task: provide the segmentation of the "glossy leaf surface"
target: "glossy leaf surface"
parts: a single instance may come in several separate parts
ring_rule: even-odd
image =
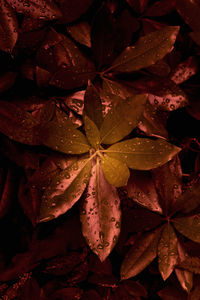
[[[200,243],[200,215],[198,214],[195,215],[186,217],[176,218],[174,220],[174,225],[177,230],[182,234],[188,238],[195,242]]]
[[[110,156],[123,161],[132,169],[144,170],[148,170],[159,166],[171,160],[181,149],[161,139],[153,140],[146,138],[134,138],[132,139],[126,140],[115,144],[109,147],[106,152]]]
[[[164,280],[166,280],[170,275],[172,273],[175,266],[176,265],[178,256],[177,251],[177,243],[178,241],[175,233],[173,227],[169,224],[167,224],[164,228],[161,235],[158,246],[159,267],[159,270]]]
[[[70,120],[66,120],[64,124],[59,124],[56,122],[52,122],[54,121],[49,122],[42,128],[41,135],[41,143],[55,150],[68,154],[79,154],[84,153],[89,151],[90,147],[85,136],[80,131],[75,128],[73,124]]]
[[[97,127],[93,121],[86,115],[84,117],[84,126],[87,138],[92,147],[93,147],[97,150],[100,144],[100,133]]]
[[[127,101],[121,101],[114,107],[110,110],[106,116],[100,129],[101,143],[106,144],[111,144],[116,142],[120,140],[127,135],[136,127],[140,117],[144,109],[144,106],[146,102],[147,96],[145,95],[136,95],[132,97],[125,100]]]
[[[122,263],[121,270],[121,279],[127,279],[131,277],[135,276],[142,271],[145,267],[149,265],[157,255],[157,245],[160,231],[156,229],[156,231],[147,234],[143,236],[143,237],[136,241],[132,248],[130,249]]]
[[[179,30],[179,26],[169,26],[157,31],[153,32],[145,36],[140,38],[137,43],[133,46],[127,47],[117,59],[112,63],[111,69],[116,72],[131,72],[136,71],[140,69],[148,67],[154,64],[161,59],[168,53],[173,49],[173,45],[176,39]]]
[[[128,169],[127,165],[123,162],[114,158],[107,156],[102,156],[101,159],[101,164],[102,170],[104,174],[106,180],[112,185],[116,187],[125,186],[127,183],[128,179],[130,175],[129,169]]]
[[[84,191],[87,185],[89,179],[91,168],[91,163],[90,159],[86,158],[87,159],[81,159],[71,165],[64,170],[60,172],[60,174],[54,178],[48,188],[46,189],[42,199],[39,221],[42,222],[48,221],[61,215],[68,211],[79,199]]]
[[[112,186],[105,180],[101,167],[99,163],[99,159],[97,157],[97,162],[93,165],[89,182],[86,198],[83,203],[82,211],[80,216],[82,224],[82,231],[85,238],[88,244],[94,253],[96,253],[101,261],[104,261],[111,251],[117,242],[120,231],[121,217],[120,204],[120,200],[116,188]]]

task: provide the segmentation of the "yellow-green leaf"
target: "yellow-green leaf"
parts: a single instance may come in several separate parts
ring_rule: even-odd
[[[153,140],[146,138],[135,138],[127,140],[115,144],[109,147],[105,152],[110,156],[123,161],[131,168],[141,170],[147,170],[158,167],[171,160],[181,149],[173,145],[162,139]]]
[[[141,116],[142,115],[147,98],[146,93],[141,95],[135,95],[132,97],[121,101],[109,111],[104,120],[100,130],[101,139],[101,143],[107,144],[111,144],[116,142],[120,140],[127,135],[136,127]]]
[[[186,217],[175,218],[174,221],[174,225],[177,230],[182,234],[195,242],[200,243],[200,214],[195,214],[197,215],[194,215]]]
[[[129,178],[130,174],[129,170],[126,164],[123,162],[114,158],[106,156],[102,156],[101,159],[101,166],[105,177],[108,182],[109,183],[114,186],[117,187],[123,186],[126,185]]]
[[[100,143],[100,133],[97,127],[93,121],[86,115],[84,115],[84,122],[86,135],[88,140],[92,147],[94,147],[96,150],[99,147]]]
[[[75,162],[64,170],[57,176],[53,179],[49,187],[45,191],[44,196],[43,194],[42,201],[40,211],[39,222],[43,222],[48,221],[61,215],[68,211],[79,199],[84,191],[88,183],[90,175],[91,167],[91,160],[88,158],[84,159],[81,159]]]
[[[99,259],[103,262],[110,253],[117,242],[120,231],[121,218],[120,201],[116,188],[112,186],[105,180],[98,157],[97,156],[97,161],[93,165],[90,178],[89,183],[87,190],[86,198],[83,203],[80,217],[82,225],[82,232],[88,244],[93,252],[98,255]]]
[[[158,229],[150,233],[148,233],[144,235],[134,243],[133,247],[130,250],[125,257],[124,261],[122,262],[121,271],[121,279],[127,279],[131,277],[135,276],[145,269],[154,259],[157,255],[157,249],[158,239],[160,235],[160,229]]]
[[[175,233],[173,227],[169,224],[167,224],[164,228],[162,232],[160,240],[158,245],[159,269],[160,272],[163,278],[163,280],[166,280],[171,274],[172,273],[177,262],[178,255],[177,250],[177,243],[178,241]]]
[[[53,121],[49,122],[42,127],[41,130],[41,143],[55,150],[68,154],[79,154],[88,152],[90,148],[90,146],[87,141],[86,137],[80,131],[75,128],[73,124],[70,120],[66,120],[64,124],[57,124],[59,123]]]
[[[137,43],[133,46],[127,47],[121,54],[113,63],[111,67],[107,70],[112,70],[116,72],[131,72],[139,70],[150,66],[154,64],[161,59],[168,53],[173,49],[173,45],[176,39],[176,37],[179,31],[179,26],[167,26],[159,30],[152,32],[145,36],[140,38]]]

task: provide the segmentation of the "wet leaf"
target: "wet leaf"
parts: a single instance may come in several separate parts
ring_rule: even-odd
[[[157,212],[161,214],[162,213],[162,209],[159,202],[159,198],[152,178],[151,173],[146,171],[136,171],[134,170],[131,174],[130,180],[128,182],[126,190],[127,190],[128,196],[129,197],[131,198],[136,202],[149,210]]]
[[[115,144],[109,147],[105,152],[110,156],[123,161],[131,168],[141,170],[147,170],[155,168],[171,160],[181,149],[173,145],[162,139],[153,140],[146,138],[135,138],[127,140]]]
[[[193,276],[192,271],[183,266],[183,269],[175,268],[176,275],[183,289],[187,291],[189,293],[193,286]],[[180,243],[179,241],[177,245],[178,253],[178,266],[182,266],[182,264],[184,265],[185,260],[189,259],[188,258],[188,255]]]
[[[89,23],[82,21],[77,24],[68,25],[67,28],[67,30],[72,37],[78,42],[90,48],[91,46],[91,38],[90,36],[91,32],[91,28],[89,24]]]
[[[172,81],[176,83],[176,84],[180,84],[186,81],[191,77],[197,73],[198,69],[198,62],[194,56],[190,56],[188,59],[180,63],[175,69],[172,73],[170,77]],[[192,34],[193,33],[189,34],[192,35]]]
[[[200,274],[200,258],[198,257],[186,257],[185,260],[184,260],[178,264],[179,267],[195,274]]]
[[[92,147],[96,148],[97,150],[100,144],[100,133],[97,127],[93,121],[86,115],[84,115],[84,126],[87,138]]]
[[[200,25],[200,17],[199,19],[200,13],[200,6],[199,1],[180,0],[176,0],[176,8],[178,12],[187,24],[195,31],[199,31]]]
[[[175,210],[179,210],[183,212],[184,213],[188,213],[192,211],[198,207],[200,203],[200,185],[198,181],[197,183],[193,185],[190,189],[186,190],[178,199],[177,203],[175,207]]]
[[[84,153],[89,151],[90,147],[85,136],[78,130],[74,127],[73,123],[69,120],[65,120],[65,124],[58,124],[57,122],[53,121],[49,122],[42,127],[40,132],[41,138],[41,143],[55,150],[68,154],[79,154]]]
[[[163,208],[164,214],[168,214],[173,211],[174,206],[177,201],[177,199],[182,193],[182,173],[181,164],[179,159],[176,155],[176,157],[167,163],[160,167],[153,170],[152,171],[153,179],[157,192],[159,195],[161,200],[161,204]]]
[[[42,201],[40,211],[39,222],[43,222],[48,221],[61,215],[68,211],[79,199],[84,191],[87,185],[89,179],[91,168],[91,160],[88,158],[84,159],[81,159],[71,165],[61,172],[58,176],[54,177],[50,185],[45,191],[44,196],[43,194]]]
[[[125,258],[122,263],[121,270],[121,279],[127,279],[137,275],[138,274],[146,268],[154,259],[157,255],[157,249],[158,239],[160,234],[160,230],[155,230],[154,232],[148,233],[136,241],[125,257]]]
[[[89,82],[85,93],[84,102],[84,111],[87,116],[95,123],[98,128],[100,128],[103,120],[102,113],[102,105],[100,96],[94,85],[90,82]]]
[[[129,169],[125,163],[114,158],[107,156],[101,156],[101,164],[102,170],[104,174],[106,180],[112,185],[116,187],[125,186],[127,183],[128,179],[130,175]]]
[[[164,228],[161,235],[158,245],[159,268],[159,270],[162,276],[163,280],[166,280],[171,274],[172,273],[177,262],[178,255],[177,252],[177,243],[178,241],[176,235],[172,226],[168,223]]]
[[[100,129],[101,143],[107,144],[111,144],[116,142],[120,140],[127,135],[136,127],[140,117],[144,109],[144,106],[146,102],[147,97],[144,93],[143,95],[135,95],[131,98],[127,98],[126,101],[121,101],[114,107],[110,110],[106,116]]]
[[[40,0],[39,2],[36,0],[27,0],[29,1],[21,0],[23,1],[17,0],[16,1],[10,0],[6,0],[14,9],[16,12],[24,14],[33,18],[38,18],[44,20],[54,20],[61,17],[62,16],[61,12],[54,2],[50,0]]]
[[[40,143],[38,128],[38,123],[36,119],[32,117],[32,115],[14,104],[10,102],[2,101],[0,101],[0,131],[11,139],[12,139],[18,142],[30,145],[39,145]]]
[[[195,242],[200,243],[200,216],[199,214],[195,214],[197,215],[194,215],[186,217],[175,218],[173,223],[176,229],[182,234],[188,238]]]
[[[168,26],[156,31],[151,33],[145,36],[140,38],[137,43],[133,46],[127,47],[117,59],[113,63],[110,69],[116,72],[131,72],[139,70],[150,66],[154,64],[161,59],[168,53],[173,49],[173,45],[176,39],[179,30],[179,26]]]
[[[83,91],[74,92],[76,93],[71,94],[68,96],[63,100],[64,102],[71,110],[80,115],[82,115],[83,111],[84,103],[85,90],[81,90]]]
[[[100,260],[103,262],[110,253],[117,242],[120,231],[121,217],[120,204],[120,200],[116,188],[112,186],[105,180],[101,167],[99,163],[99,159],[98,156],[95,164],[93,161],[93,165],[90,178],[89,183],[87,190],[86,198],[83,203],[80,217],[82,225],[82,231],[85,238],[92,251],[97,254]]]
[[[2,0],[0,4],[0,49],[7,52],[12,52],[13,49],[16,43],[18,36],[18,24],[17,19],[13,10],[10,5],[6,4],[6,0]]]
[[[103,78],[103,87],[102,96],[105,98],[110,98],[111,101],[112,99],[111,95],[115,95],[125,100],[129,97],[133,96],[133,94],[137,94],[137,91],[124,85],[124,84],[119,81],[115,80],[111,80],[107,78]]]

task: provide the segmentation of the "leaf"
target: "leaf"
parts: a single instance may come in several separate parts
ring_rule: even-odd
[[[182,192],[182,174],[181,163],[177,155],[176,157],[167,163],[160,167],[153,170],[152,171],[152,175],[153,179],[157,192],[159,195],[161,200],[161,204],[165,215],[168,215],[173,212],[173,210],[174,206]]]
[[[40,143],[38,127],[38,123],[36,119],[32,117],[32,115],[19,107],[10,102],[2,101],[0,101],[0,131],[11,139],[12,139],[18,142],[30,145],[39,145]]]
[[[123,161],[127,164],[129,168],[140,170],[147,170],[155,168],[171,160],[181,149],[173,145],[162,139],[153,140],[146,138],[132,138],[134,139],[129,139],[115,144],[109,147],[105,152],[110,156]]]
[[[100,96],[95,87],[91,82],[89,82],[85,93],[84,102],[84,111],[89,118],[95,123],[98,128],[100,128],[103,120],[102,113],[102,105]]]
[[[84,115],[84,122],[86,135],[88,140],[92,147],[96,148],[97,150],[100,144],[100,133],[97,127],[93,121],[86,115]]]
[[[129,5],[138,13],[143,13],[145,9],[148,4],[149,0],[126,0]]]
[[[177,202],[174,208],[174,211],[181,211],[186,214],[192,211],[197,208],[200,204],[200,184],[198,181],[197,183],[193,185],[190,189],[186,190],[177,200]]]
[[[176,0],[160,0],[162,1],[157,1],[146,10],[145,15],[147,16],[151,16],[156,17],[165,15],[171,13],[175,8],[175,6]]]
[[[196,274],[200,274],[200,258],[198,257],[187,257],[186,259],[181,262],[180,262],[178,266],[181,268],[188,270],[188,271],[193,273]]]
[[[104,261],[108,255],[109,255],[116,243],[120,232],[121,217],[120,204],[120,200],[116,188],[112,186],[105,180],[101,167],[99,163],[99,159],[98,156],[95,164],[93,161],[93,165],[88,187],[87,190],[86,198],[83,203],[80,217],[82,225],[82,232],[88,244],[93,252],[96,253],[101,261]]]
[[[143,68],[146,68],[154,64],[161,59],[168,53],[173,49],[173,45],[176,39],[179,30],[179,26],[168,26],[156,31],[151,33],[145,36],[140,38],[137,43],[133,46],[127,47],[118,58],[114,61],[112,65],[107,71],[113,70],[115,72],[131,72],[139,70]]]
[[[172,273],[177,262],[178,255],[177,252],[177,243],[178,241],[176,235],[172,226],[168,223],[164,228],[161,235],[160,240],[158,244],[159,270],[162,276],[163,280],[166,280],[171,274]]]
[[[77,24],[71,24],[67,26],[67,30],[72,37],[78,42],[90,48],[91,46],[91,39],[90,35],[91,33],[91,29],[89,23],[82,21]]]
[[[200,25],[200,17],[199,19],[200,13],[200,6],[199,1],[180,0],[176,0],[176,8],[178,12],[187,24],[195,31],[199,31]]]
[[[37,18],[45,20],[53,20],[61,17],[62,16],[61,12],[52,0],[40,0],[40,3],[36,0],[27,0],[29,1],[23,0],[15,0],[17,1],[10,0],[6,0],[13,8],[16,12],[25,14],[33,18]]]
[[[70,120],[66,120],[64,124],[58,124],[57,122],[53,121],[49,122],[42,127],[40,132],[41,138],[41,143],[46,146],[50,147],[51,149],[59,151],[68,154],[78,154],[85,153],[89,151],[90,147],[85,136],[80,131],[75,128],[73,124]]]
[[[71,110],[80,115],[84,114],[83,113],[84,102],[85,90],[81,90],[83,91],[74,92],[76,93],[71,94],[63,99],[64,102]]]
[[[133,96],[133,94],[137,94],[137,91],[132,88],[126,86],[122,83],[119,81],[115,80],[111,80],[107,78],[103,78],[103,87],[102,96],[105,98],[110,97],[111,99],[112,101],[112,97],[109,96],[112,94],[117,96],[125,100],[129,97]]]
[[[90,175],[91,167],[91,160],[88,158],[84,159],[81,159],[74,163],[70,166],[65,169],[66,170],[61,171],[59,175],[53,178],[52,182],[46,190],[43,196],[40,211],[39,222],[45,222],[57,217],[66,212],[78,201],[85,189],[88,183]]]
[[[154,259],[157,255],[157,246],[158,240],[160,233],[160,229],[144,235],[134,243],[133,247],[131,248],[125,257],[122,263],[121,270],[121,279],[123,280],[128,279],[131,277],[135,276],[145,269]]]
[[[196,31],[192,32],[189,34],[192,39],[193,39],[196,44],[200,45],[200,31]]]
[[[184,269],[175,268],[176,275],[183,289],[188,293],[190,292],[193,286],[193,276],[192,272],[182,265],[184,265],[185,260],[189,259],[188,258],[188,255],[180,243],[179,241],[177,245],[178,253],[178,257],[179,255],[178,262],[179,260],[178,266],[183,266],[183,268]],[[191,267],[191,264],[190,265]]]
[[[108,182],[109,183],[114,186],[117,187],[123,186],[127,184],[128,179],[130,175],[129,169],[125,163],[114,158],[106,156],[101,156],[101,164],[102,170],[104,174],[105,178]]]
[[[88,83],[88,80],[95,78],[95,68],[92,62],[84,55],[82,53],[72,41],[66,36],[60,34],[59,36],[63,39],[60,41],[59,45],[54,47],[55,54],[57,61],[58,68],[51,78],[50,84],[58,87],[64,89],[71,89],[82,86]]]
[[[144,95],[135,95],[131,98],[127,98],[126,101],[121,101],[114,107],[110,110],[106,116],[100,129],[101,143],[107,144],[111,144],[116,142],[120,140],[127,135],[136,127],[140,117],[144,109],[144,106],[146,102],[147,97],[144,93]]]
[[[60,22],[66,24],[66,23],[70,23],[74,21],[87,11],[91,4],[92,4],[93,0],[82,0],[81,2],[78,0],[72,0],[74,1],[68,0],[58,0],[59,6],[62,12],[63,16]]]
[[[170,77],[172,81],[176,83],[176,84],[180,84],[188,80],[189,79],[198,72],[198,63],[197,59],[193,56],[190,56],[188,59],[180,63],[175,69],[172,73]],[[192,34],[193,33],[189,34],[192,35]]]
[[[195,242],[200,243],[200,215],[198,214],[187,217],[174,218],[174,223],[173,223],[176,229],[182,234],[188,238]]]
[[[0,3],[0,49],[7,52],[12,52],[13,49],[16,43],[18,36],[18,24],[17,19],[13,10],[6,2],[7,1],[3,0]]]
[[[162,214],[162,209],[159,202],[159,198],[150,172],[148,171],[138,171],[134,170],[131,174],[130,180],[129,180],[126,188],[128,195],[128,197],[133,199],[135,202],[152,211]]]

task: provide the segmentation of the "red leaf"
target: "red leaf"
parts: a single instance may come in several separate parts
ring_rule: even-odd
[[[13,10],[7,2],[6,4],[6,0],[1,0],[0,5],[0,49],[7,52],[12,52],[13,49],[16,43],[18,36],[18,25],[17,20],[15,14]]]
[[[53,1],[51,0],[39,0],[41,1],[33,0],[27,0],[29,1],[23,0],[14,0],[16,1],[10,0],[6,0],[16,11],[16,12],[24,14],[32,17],[33,18],[37,18],[47,20],[53,20],[61,17],[62,15],[60,11]]]

